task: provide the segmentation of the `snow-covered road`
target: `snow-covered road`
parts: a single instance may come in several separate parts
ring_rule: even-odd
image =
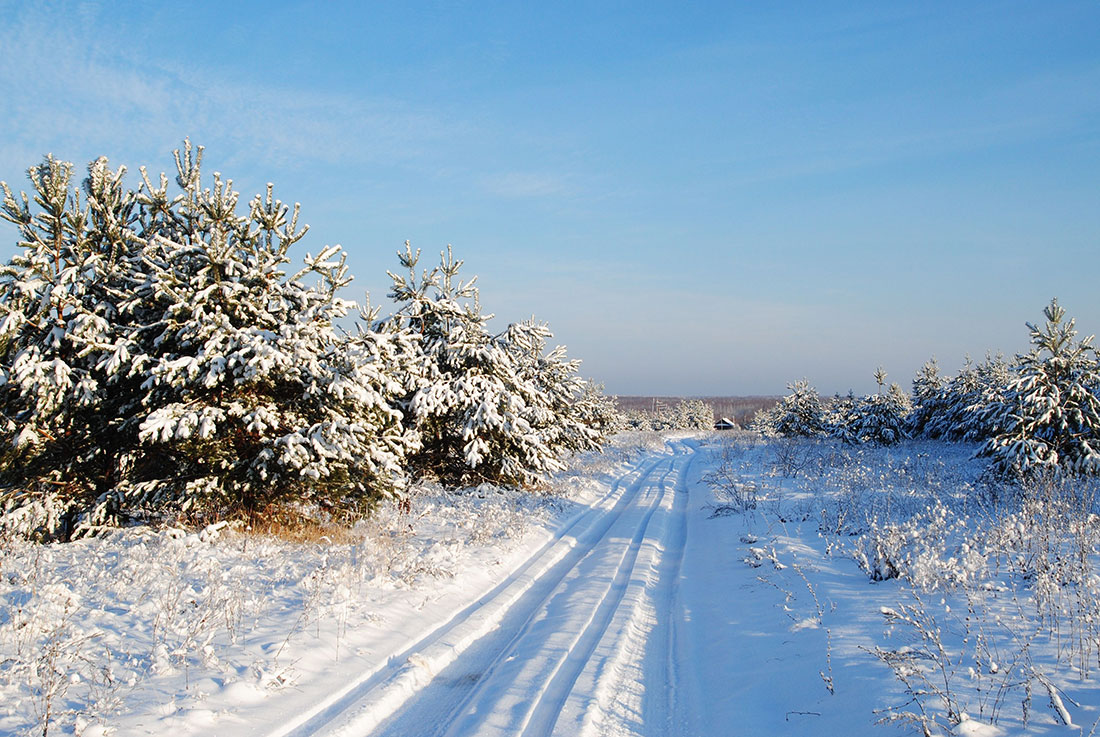
[[[672,441],[666,453],[643,457],[601,500],[569,524],[491,592],[393,661],[399,664],[342,695],[308,721],[283,734],[293,737],[351,735],[508,735],[597,734],[624,731],[634,734],[697,734],[693,715],[680,698],[686,627],[680,581],[692,484],[687,483],[697,448],[692,440]]]
[[[794,495],[795,520],[770,501],[768,509],[730,515],[705,479],[731,450],[717,437],[665,437],[656,445],[649,440],[583,466],[558,481],[576,492],[544,502],[558,511],[526,525],[521,536],[462,544],[463,531],[435,520],[440,510],[400,521],[395,534],[412,536],[415,523],[432,545],[418,559],[456,565],[385,586],[388,575],[349,589],[366,608],[346,630],[321,613],[297,636],[293,626],[241,629],[241,649],[226,676],[202,674],[192,687],[170,668],[145,688],[144,704],[112,721],[123,733],[273,737],[340,737],[605,735],[620,737],[873,733],[875,706],[898,695],[889,676],[864,649],[881,629],[880,606],[895,603],[894,587],[868,588],[866,577],[852,561],[825,555],[814,514]],[[777,491],[764,447],[749,439],[736,446],[739,479]],[[261,656],[260,678],[285,662],[291,675],[284,685],[256,687],[250,677],[257,667],[238,664]],[[488,510],[531,510],[487,496]],[[353,555],[346,573],[353,579],[364,576]],[[457,497],[442,504],[466,504],[472,500]]]
[[[929,526],[938,496],[960,504],[977,473],[967,447],[848,448],[812,441],[794,445],[729,436],[627,438],[605,455],[582,459],[555,481],[560,494],[543,497],[489,487],[452,492],[421,490],[410,510],[383,509],[360,542],[297,546],[244,536],[139,529],[62,546],[14,545],[0,564],[0,692],[0,734],[29,734],[43,704],[43,674],[66,673],[68,732],[83,737],[129,734],[238,737],[382,737],[434,735],[604,735],[612,737],[879,734],[878,721],[929,719],[972,737],[1022,732],[1060,734],[1061,711],[1027,702],[1030,681],[1008,682],[1018,670],[985,667],[966,650],[973,627],[1002,653],[1013,654],[1019,631],[1036,632],[1026,582],[981,573],[984,557],[966,558],[976,584],[957,592],[960,547]],[[1053,673],[1077,724],[1100,723],[1096,683],[1060,669],[1058,640],[1028,637],[1028,674],[1046,692]],[[937,586],[919,591],[901,579],[872,580],[867,558],[886,543],[900,547],[889,555]],[[941,653],[919,639],[926,622],[949,641]],[[791,458],[815,461],[802,476],[788,468]],[[884,658],[908,658],[899,678]],[[892,510],[894,520],[919,515],[902,525],[875,521]],[[1003,523],[1018,534],[1016,515]]]

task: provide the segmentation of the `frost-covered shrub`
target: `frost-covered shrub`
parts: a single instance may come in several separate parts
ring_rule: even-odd
[[[408,276],[394,274],[391,296],[399,306],[390,323],[399,331],[416,333],[420,342],[420,379],[405,400],[423,444],[410,460],[414,475],[433,476],[450,485],[488,482],[525,485],[540,481],[550,472],[561,469],[564,453],[596,448],[602,439],[598,416],[602,410],[585,382],[576,376],[578,362],[566,359],[564,349],[544,350],[550,332],[543,326],[532,322],[513,324],[501,335],[493,336],[487,327],[492,315],[482,314],[474,279],[462,283],[458,275],[462,262],[454,259],[450,249],[442,255],[439,266],[417,275],[419,252],[413,253],[407,241],[405,252],[397,254]]]
[[[1045,309],[1046,324],[1041,327],[1028,323],[1033,350],[1019,357],[1013,376],[1001,401],[987,405],[981,414],[997,431],[981,449],[980,454],[991,458],[993,471],[1007,475],[1029,474],[1041,469],[1061,469],[1076,473],[1100,473],[1100,370],[1091,344],[1092,336],[1077,342],[1073,318],[1065,321],[1065,311],[1054,298]]]
[[[350,281],[338,247],[327,247],[295,273],[287,273],[288,251],[308,230],[298,227],[298,212],[273,197],[271,187],[239,213],[237,192],[215,172],[212,183],[201,178],[202,150],[176,151],[178,192],[170,191],[167,176],[152,181],[143,169],[137,191],[123,186],[124,169],[112,170],[104,157],[91,164],[81,189],[71,189],[72,166],[49,157],[30,171],[33,202],[3,186],[3,217],[19,226],[21,253],[0,269],[0,405],[3,419],[0,440],[8,449],[0,462],[7,522],[23,532],[49,537],[75,537],[129,516],[170,512],[195,516],[256,514],[287,500],[355,509],[402,483],[404,454],[417,445],[395,404],[415,376],[415,337],[402,331],[364,332],[349,338],[334,325],[355,306],[335,295]]]
[[[825,434],[826,430],[824,407],[816,389],[804,379],[787,385],[791,393],[781,399],[778,404],[768,410],[758,413],[753,422],[753,428],[767,437],[812,437]]]
[[[1053,684],[1089,680],[1100,652],[1100,578],[1096,574],[1096,550],[1100,540],[1100,517],[1095,513],[1098,487],[1096,479],[1046,472],[1027,476],[1021,494],[1000,497],[998,505],[979,508],[941,500],[906,518],[877,524],[853,546],[856,559],[874,579],[897,577],[911,586],[900,588],[910,603],[882,609],[890,637],[901,636],[905,645],[874,648],[875,655],[892,668],[913,701],[884,710],[888,718],[932,724],[929,715],[948,717],[954,724],[966,721],[967,713],[997,726],[1006,703],[1021,703],[1023,728],[1031,717],[1033,691],[1048,699],[1056,721],[1072,725],[1072,714],[1061,699],[1066,694]],[[954,717],[929,705],[955,703]],[[929,591],[941,591],[938,606],[922,594]]]
[[[926,591],[963,585],[986,574],[987,560],[980,546],[967,539],[967,519],[958,515],[941,502],[937,501],[906,520],[898,522],[872,521],[870,530],[856,541],[853,552],[854,558],[873,580],[880,581],[899,577]]]

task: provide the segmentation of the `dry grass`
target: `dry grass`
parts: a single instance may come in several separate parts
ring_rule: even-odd
[[[238,533],[260,537],[270,537],[298,544],[318,544],[341,545],[353,544],[362,541],[363,531],[354,529],[356,520],[339,520],[314,517],[304,510],[282,507],[268,509],[264,514],[255,515],[250,525],[238,527]]]

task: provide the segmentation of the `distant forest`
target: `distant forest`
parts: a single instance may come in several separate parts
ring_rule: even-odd
[[[659,406],[674,407],[686,399],[693,399],[703,401],[713,410],[716,420],[724,417],[732,420],[743,427],[750,421],[759,410],[771,408],[779,402],[780,396],[723,396],[701,397],[647,396],[614,396],[615,402],[621,411],[635,411],[654,412]]]

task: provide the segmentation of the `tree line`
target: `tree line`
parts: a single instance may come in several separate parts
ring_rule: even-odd
[[[806,380],[789,384],[790,392],[773,409],[759,413],[752,426],[767,436],[833,436],[852,442],[896,443],[908,437],[980,442],[979,455],[990,460],[990,471],[1000,477],[1019,478],[1039,473],[1100,474],[1100,354],[1092,344],[1093,336],[1078,340],[1074,319],[1067,319],[1065,310],[1054,298],[1044,309],[1045,323],[1027,323],[1032,349],[1010,361],[1001,356],[987,357],[981,364],[968,361],[956,376],[942,376],[934,357],[918,370],[909,393],[896,384],[885,387],[886,373],[880,368],[876,373],[879,389],[875,394],[859,398],[852,395],[823,400]]]
[[[550,348],[547,325],[522,321],[493,334],[473,279],[464,280],[450,247],[431,268],[420,267],[420,254],[406,243],[392,277],[392,315],[340,296],[352,280],[340,247],[327,246],[294,268],[289,251],[309,230],[299,223],[299,209],[274,197],[272,185],[243,206],[230,180],[202,172],[203,149],[187,142],[175,154],[175,182],[142,169],[136,190],[124,184],[125,168],[113,169],[104,157],[90,163],[81,185],[74,186],[73,166],[50,156],[28,171],[32,191],[16,194],[3,182],[1,216],[19,228],[18,254],[0,269],[0,517],[7,529],[43,539],[71,539],[136,518],[252,519],[293,509],[309,509],[341,517],[359,516],[381,497],[402,493],[413,480],[429,478],[451,485],[489,483],[533,485],[561,466],[564,454],[599,447],[613,420],[614,407],[596,386],[578,376],[578,364],[559,347]]]

